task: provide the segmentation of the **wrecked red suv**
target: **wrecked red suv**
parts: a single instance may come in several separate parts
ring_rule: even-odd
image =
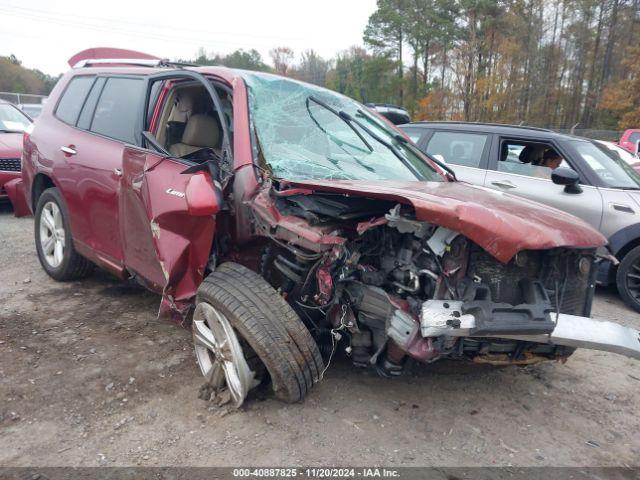
[[[160,315],[168,315],[180,322],[191,321],[198,364],[214,392],[227,395],[239,406],[253,387],[270,380],[276,396],[285,401],[300,401],[321,378],[332,355],[340,348],[359,366],[369,366],[386,376],[400,375],[409,359],[427,363],[446,357],[496,364],[529,364],[548,359],[564,360],[578,347],[595,348],[640,357],[638,331],[615,324],[588,319],[594,291],[595,266],[606,240],[581,220],[556,210],[507,195],[456,182],[448,168],[421,154],[404,136],[355,101],[325,89],[273,75],[215,67],[194,67],[151,61],[154,66],[128,66],[114,58],[109,64],[88,60],[60,79],[31,134],[25,138],[23,186],[35,216],[35,236],[38,256],[45,271],[56,280],[81,279],[96,265],[124,279],[132,278],[161,295]]]

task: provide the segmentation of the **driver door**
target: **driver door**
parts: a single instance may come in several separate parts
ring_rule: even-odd
[[[147,107],[144,114],[144,147],[127,146],[124,150],[122,161],[122,174],[119,195],[119,216],[125,268],[151,289],[163,295],[163,305],[161,309],[184,315],[185,309],[202,281],[211,252],[215,231],[217,210],[221,207],[212,179],[206,169],[185,171],[196,164],[192,161],[172,157],[153,141],[153,135],[146,130],[151,117],[150,113],[155,111],[153,82],[169,79],[180,79],[184,77],[202,82],[210,93],[216,95],[215,91],[206,78],[194,72],[165,72],[149,78],[147,89]],[[229,141],[223,141],[223,146],[228,149]]]
[[[163,160],[163,156],[133,147],[126,147],[123,156],[123,169],[120,194],[119,209],[121,236],[123,240],[124,262],[128,271],[137,276],[154,291],[171,295],[175,298],[188,298],[194,294],[200,282],[210,254],[215,228],[215,216],[191,216],[186,192],[193,175],[204,176],[204,172],[189,174],[182,173],[187,167],[182,163],[172,159]]]

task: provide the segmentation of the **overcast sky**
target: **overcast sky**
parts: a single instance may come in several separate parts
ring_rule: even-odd
[[[67,59],[79,51],[92,47],[116,47],[137,50],[165,58],[193,59],[200,46],[208,52],[228,53],[239,48],[247,49],[256,48],[269,63],[268,51],[275,46],[290,46],[296,51],[296,62],[302,49],[312,48],[327,58],[354,44],[362,44],[362,34],[368,18],[375,9],[375,0],[227,0],[174,0],[170,2],[133,0],[0,0],[0,56],[15,54],[27,67],[37,68],[49,74],[56,75],[68,70]]]

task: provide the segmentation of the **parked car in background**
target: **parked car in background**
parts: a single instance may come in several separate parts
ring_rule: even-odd
[[[366,106],[372,110],[378,113],[395,125],[410,123],[411,119],[408,111],[402,107],[395,105],[391,104],[373,103],[367,103]]]
[[[625,303],[640,312],[640,176],[619,153],[614,153],[611,146],[595,141],[536,128],[491,124],[452,122],[418,122],[401,126],[422,151],[433,157],[444,161],[453,169],[460,180],[537,201],[581,218],[599,230],[608,238],[611,249],[621,263],[617,266],[610,262],[603,262],[598,277],[600,284],[615,283]]]
[[[321,378],[337,347],[346,351],[356,366],[372,367],[385,376],[401,375],[409,357],[428,364],[442,357],[505,364],[528,364],[567,357],[578,347],[606,350],[640,358],[639,331],[589,318],[594,289],[594,264],[603,256],[607,239],[585,222],[558,210],[455,181],[452,174],[422,153],[398,131],[360,104],[333,91],[274,75],[217,67],[177,66],[157,60],[145,68],[127,52],[126,60],[112,59],[113,65],[85,60],[59,80],[31,134],[25,135],[23,179],[27,198],[35,215],[35,246],[41,265],[50,277],[60,281],[85,277],[96,264],[123,278],[133,278],[162,296],[160,311],[183,323],[191,320],[197,361],[214,393],[226,389],[237,406],[254,386],[270,380],[277,397],[288,402],[300,401]]]
[[[624,131],[618,143],[624,149],[633,154],[638,154],[638,146],[640,143],[640,129],[629,129]]]
[[[32,119],[36,119],[40,114],[44,105],[41,103],[36,104],[35,102],[30,104],[19,104],[18,107]]]
[[[7,200],[8,196],[5,185],[10,181],[21,177],[21,159],[23,139],[23,135],[32,123],[31,119],[15,106],[8,102],[0,100],[0,200]]]

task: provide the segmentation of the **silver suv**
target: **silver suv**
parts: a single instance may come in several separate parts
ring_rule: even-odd
[[[448,164],[456,173],[458,179],[495,190],[528,198],[578,216],[602,232],[608,239],[612,251],[620,261],[618,267],[609,262],[602,263],[598,276],[598,282],[604,285],[615,283],[622,298],[628,306],[640,312],[640,175],[613,150],[604,143],[536,128],[489,124],[454,122],[418,122],[401,126],[422,151]]]

